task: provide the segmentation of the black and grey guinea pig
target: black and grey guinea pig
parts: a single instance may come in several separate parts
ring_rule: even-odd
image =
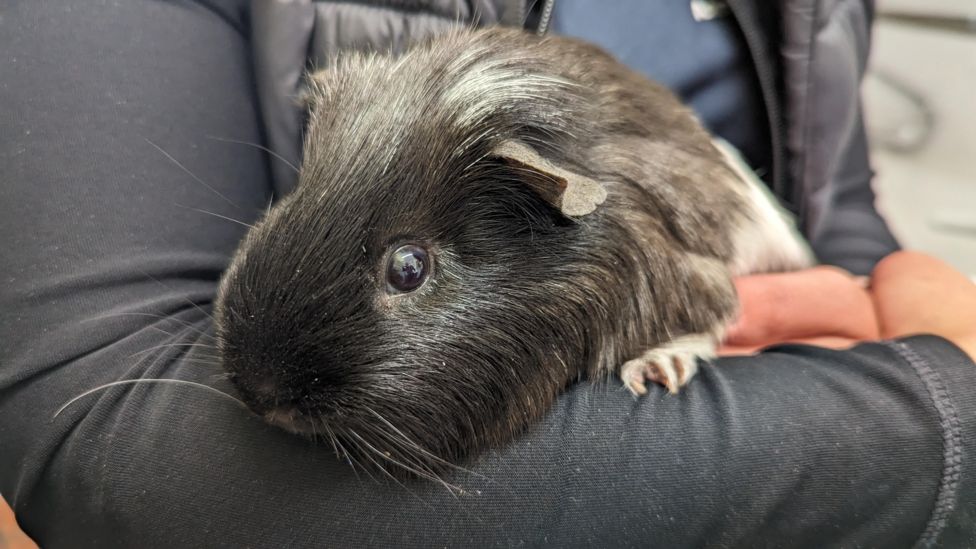
[[[494,28],[454,32],[411,47],[404,55],[348,54],[310,77],[310,116],[298,189],[281,200],[246,237],[222,281],[215,308],[221,360],[245,402],[266,420],[295,433],[329,438],[350,460],[427,477],[488,447],[504,444],[547,410],[564,387],[582,377],[599,378],[616,371],[634,394],[644,394],[649,380],[675,391],[695,375],[698,358],[710,359],[737,306],[731,275],[798,268],[810,262],[807,251],[777,209],[671,93],[623,66],[599,49],[575,40]]]

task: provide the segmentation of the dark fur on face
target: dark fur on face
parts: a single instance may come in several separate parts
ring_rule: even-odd
[[[547,410],[563,388],[583,376],[607,375],[627,359],[682,334],[706,332],[730,316],[736,303],[725,266],[731,256],[730,228],[743,216],[742,194],[729,187],[730,172],[693,116],[668,91],[634,74],[592,46],[564,38],[537,38],[515,30],[460,31],[414,47],[402,57],[351,54],[311,77],[311,112],[300,185],[248,234],[222,282],[216,310],[222,361],[249,407],[273,423],[301,434],[325,436],[360,465],[429,476],[484,449],[506,443]],[[606,201],[587,215],[569,216],[538,190],[559,183],[547,172],[492,154],[503,142],[526,143],[554,165],[599,182],[607,191]],[[390,250],[403,242],[423,245],[435,256],[432,275],[418,291],[399,295],[389,294],[383,270]]]

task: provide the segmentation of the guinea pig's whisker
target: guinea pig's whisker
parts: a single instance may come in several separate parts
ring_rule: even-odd
[[[436,474],[431,464],[461,472],[491,482],[491,479],[462,466],[450,462],[431,453],[415,443],[404,437],[380,430],[373,430],[372,432],[404,452],[404,459],[408,459],[415,468],[422,469],[428,473],[428,478],[444,483]],[[464,491],[458,488],[459,493]],[[458,495],[452,491],[452,495]]]
[[[184,324],[183,327],[187,329],[191,330],[199,336],[202,337],[208,338],[213,341],[216,341],[215,337],[193,326],[188,324]],[[174,333],[170,333],[163,330],[157,326],[148,326],[154,328],[171,336],[175,337],[177,335]]]
[[[146,349],[130,354],[125,358],[130,358],[150,352],[159,349],[189,347],[198,347],[213,350],[218,350],[215,346],[203,343],[168,343],[150,347]]]
[[[429,463],[424,460],[421,453],[415,451],[415,449],[397,437],[393,436],[389,433],[373,430],[372,435],[385,441],[398,451],[400,455],[398,459],[394,459],[386,452],[382,452],[382,456],[385,460],[417,475],[440,483],[446,486],[453,495],[457,495],[454,490],[460,490],[460,488],[445,482],[434,470]]]
[[[235,203],[212,186],[202,180],[158,145],[149,139],[145,138],[143,139],[152,146],[192,178],[228,203],[236,208],[240,209],[240,206]]]
[[[214,339],[214,336],[198,328],[191,323],[182,319],[176,317],[150,313],[136,312],[120,312],[101,315],[81,320],[81,322],[88,322],[116,317],[133,316],[141,316],[154,318],[166,321],[174,321],[195,332],[202,336],[212,339]],[[156,329],[168,335],[172,336],[175,335],[153,325],[147,326],[148,327]]]
[[[359,474],[359,470],[362,470],[372,481],[376,482],[376,480],[369,471],[354,457],[354,453],[347,449],[342,440],[332,431],[327,422],[323,421],[321,422],[336,453],[336,458],[348,464],[360,485],[363,481]],[[347,440],[346,444],[353,444],[356,442]]]
[[[362,464],[355,456],[357,452],[361,455],[366,454],[359,446],[355,440],[347,440],[347,443],[351,445],[351,451],[341,446],[349,463],[352,465],[352,469],[354,473],[358,470],[362,471],[372,482],[377,482],[377,479],[371,474],[370,469]],[[356,473],[357,479],[359,479],[358,473]]]
[[[372,451],[362,452],[361,450],[362,455],[371,463],[376,467],[373,467],[395,483],[409,492],[411,491],[400,481],[391,474],[378,462],[371,455]],[[375,483],[376,479],[371,476]]]
[[[432,462],[443,465],[465,472],[481,476],[469,470],[451,463],[431,453],[410,438],[379,413],[370,407],[366,406],[364,408],[371,413],[389,429],[393,432],[387,433],[381,430],[375,430],[378,434],[386,435],[387,440],[399,444],[402,449],[417,453],[427,458]]]
[[[317,429],[315,425],[317,423],[314,421],[310,421],[308,424],[311,429],[312,433],[312,438],[313,442],[318,440],[320,436]]]
[[[328,423],[323,421],[322,424],[327,438],[336,454],[337,458],[341,458],[339,447],[339,442],[337,438],[330,428],[329,429]]]
[[[163,349],[169,347],[202,347],[216,352],[219,349],[214,345],[203,343],[169,343],[155,346],[130,354],[125,358],[130,358],[159,349]],[[205,360],[197,358],[183,356],[182,360],[188,363],[198,364],[209,367],[220,367],[219,358],[215,355],[210,357],[213,360]],[[167,331],[155,325],[150,325],[145,327],[171,337],[176,337],[176,334]],[[197,330],[200,335],[214,338],[204,332]],[[185,326],[188,328],[195,329],[191,326]]]
[[[99,386],[88,390],[74,397],[61,406],[53,415],[52,419],[56,418],[66,409],[79,400],[85,397],[95,393],[112,387],[126,385],[133,385],[143,383],[156,383],[182,385],[194,387],[215,393],[233,401],[245,409],[247,409],[247,405],[239,399],[227,393],[225,393],[213,387],[192,381],[167,378],[158,378],[156,379],[139,379],[121,380],[108,383]]]
[[[215,213],[210,211],[192,207],[186,206],[177,203],[173,203],[177,206],[186,209],[209,215],[219,218],[253,229],[255,228],[255,226],[239,220],[234,218]]]
[[[394,477],[379,463],[369,455],[370,453],[388,462],[398,466],[422,478],[425,478],[440,483],[453,494],[462,491],[461,488],[448,483],[436,475],[426,470],[414,468],[394,458],[386,453],[381,451],[370,444],[364,439],[354,430],[350,430],[349,433],[358,440],[362,448],[366,448],[370,451],[363,454],[378,467],[380,471],[393,480],[402,487],[407,488]]]
[[[208,353],[201,352],[200,356],[189,356],[185,354],[180,357],[179,360],[189,363],[206,363],[215,365],[219,364],[219,357],[216,353],[217,349],[212,350],[216,352],[212,355]]]
[[[153,325],[150,325],[146,327],[146,328],[163,334],[170,337],[176,337],[176,334],[173,333],[165,330],[157,326]]]
[[[207,135],[206,138],[217,141],[242,145],[250,146],[261,150],[269,154],[289,167],[297,173],[299,173],[299,169],[295,165],[279,154],[267,147],[255,143]]]
[[[373,458],[367,455],[367,459],[405,490],[405,492],[432,511],[436,509],[427,501],[418,495],[402,482],[388,473],[384,467]],[[431,471],[429,475],[424,475],[424,471],[428,471],[426,465],[422,465],[422,471],[411,471],[417,476],[438,482],[446,486],[449,493],[456,498],[466,491],[462,488],[445,482]],[[484,524],[484,521],[479,517],[470,513],[462,507],[458,509],[476,523]],[[388,456],[380,454],[383,459],[389,461]]]
[[[185,296],[182,296],[183,300],[188,303],[211,320],[215,320],[213,316],[191,300]],[[149,278],[158,284],[171,291],[173,291],[173,289],[158,279],[147,272],[140,269],[139,271],[145,276]]]
[[[212,357],[214,360],[195,359],[184,356],[181,360],[186,363],[189,364],[197,365],[209,368],[220,368],[221,366],[218,357]],[[213,377],[214,381],[225,379],[231,379],[222,375],[216,375]]]
[[[451,490],[464,491],[458,487],[450,484],[438,476],[429,463],[443,464],[455,468],[460,468],[430,453],[414,442],[384,419],[379,416],[396,434],[387,431],[383,429],[369,428],[370,433],[384,440],[400,450],[400,459],[395,459],[387,453],[380,451],[371,445],[369,448],[386,460],[420,476],[440,483]],[[451,491],[452,495],[456,495],[455,491]],[[430,458],[425,461],[424,456]],[[364,444],[369,444],[363,439]]]

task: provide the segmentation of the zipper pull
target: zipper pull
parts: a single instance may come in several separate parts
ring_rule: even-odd
[[[713,20],[718,18],[725,17],[729,12],[729,8],[727,4],[724,0],[691,0],[690,4],[692,15],[696,22],[701,22]]]

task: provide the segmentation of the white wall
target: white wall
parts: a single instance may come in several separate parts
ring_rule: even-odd
[[[908,141],[925,127],[918,108],[878,78],[869,75],[864,88],[866,117],[874,148],[874,166],[878,173],[875,183],[880,208],[905,246],[929,252],[947,260],[970,275],[976,275],[976,0],[928,0],[924,2],[904,0],[882,0],[878,2],[879,18],[875,28],[871,67],[873,71],[892,77],[916,91],[930,108],[933,122],[931,136],[920,149],[912,153],[901,153],[882,147],[885,141],[898,141],[899,135]],[[927,14],[965,15],[972,18],[972,32],[964,33],[930,29],[884,20],[883,13],[895,10]]]

